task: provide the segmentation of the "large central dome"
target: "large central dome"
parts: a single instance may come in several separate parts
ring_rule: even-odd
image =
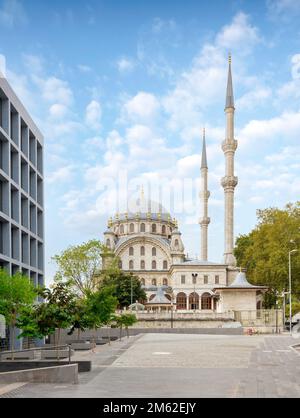
[[[143,195],[139,197],[133,197],[128,200],[128,214],[132,214],[134,215],[138,213],[143,214],[148,214],[146,213],[154,214],[169,215],[169,213],[162,205],[162,204],[152,200],[148,199],[146,199]]]

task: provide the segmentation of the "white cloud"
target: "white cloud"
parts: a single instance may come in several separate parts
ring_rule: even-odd
[[[2,6],[0,10],[0,24],[11,28],[17,24],[23,24],[27,22],[27,17],[21,2],[20,2],[16,0],[4,0]]]
[[[72,179],[74,168],[71,164],[67,166],[61,167],[57,169],[53,172],[49,174],[46,181],[50,184],[58,184],[69,181]]]
[[[61,119],[65,117],[67,115],[68,111],[68,107],[62,104],[56,103],[57,104],[53,104],[49,109],[49,113],[51,118],[57,119]]]
[[[23,58],[25,65],[29,71],[34,73],[37,74],[41,73],[43,70],[43,60],[41,57],[34,55],[27,54],[23,54]]]
[[[220,48],[225,48],[229,51],[233,50],[238,49],[240,54],[244,54],[248,52],[254,45],[260,41],[260,38],[257,27],[253,26],[249,23],[249,16],[242,12],[240,12],[234,17],[232,22],[224,27],[216,37],[216,43]]]
[[[258,87],[248,92],[238,99],[235,104],[238,109],[252,109],[257,107],[257,106],[266,104],[272,95],[272,89],[268,87]]]
[[[80,72],[85,73],[90,73],[92,70],[89,66],[81,64],[78,64],[77,67],[78,68]]]
[[[295,54],[291,59],[292,68],[291,73],[292,71],[292,78],[295,79],[299,79],[300,77],[300,54]]]
[[[95,130],[99,130],[101,128],[101,124],[102,110],[101,105],[98,101],[94,100],[93,100],[87,105],[86,109],[86,113],[85,120],[88,127]]]
[[[300,12],[300,0],[267,0],[267,4],[269,12],[271,18],[282,19],[286,20],[295,16],[299,14]]]
[[[0,75],[1,77],[1,73],[5,78],[6,74],[6,59],[4,55],[0,54]]]
[[[119,72],[123,73],[130,72],[134,69],[135,65],[135,62],[129,58],[123,57],[119,59],[117,63],[117,67],[119,71]]]
[[[38,85],[41,90],[42,95],[44,99],[50,102],[63,104],[67,106],[71,105],[73,102],[73,93],[67,82],[56,77],[52,76],[44,79],[33,74],[33,81]]]
[[[123,108],[123,112],[130,120],[137,121],[142,121],[149,120],[153,119],[156,115],[158,111],[159,107],[159,102],[156,97],[152,94],[145,92],[139,92],[137,95],[130,99],[124,104]]]
[[[238,135],[240,140],[240,147],[250,146],[253,147],[258,142],[262,145],[264,141],[277,140],[280,138],[291,140],[299,140],[300,124],[300,112],[285,112],[280,115],[271,119],[257,120],[252,120],[245,125],[240,131]]]

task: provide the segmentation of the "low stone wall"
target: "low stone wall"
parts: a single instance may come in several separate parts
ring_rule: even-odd
[[[17,382],[44,383],[67,383],[78,384],[78,368],[77,364],[68,364],[68,365],[40,368],[25,370],[5,372],[0,374],[0,384],[8,384]]]
[[[219,320],[212,320],[208,319],[204,320],[183,318],[181,319],[173,320],[173,328],[187,329],[192,328],[198,328],[202,329],[211,328],[221,328],[225,321]],[[171,319],[156,319],[147,318],[143,320],[140,319],[131,329],[138,328],[138,329],[157,328],[171,328],[171,323],[172,323]]]
[[[91,371],[92,367],[92,362],[88,360],[72,361],[70,363],[67,361],[55,361],[4,361],[0,362],[0,372],[6,372],[24,370],[40,368],[59,366],[67,365],[72,364],[77,364],[78,368],[78,373],[87,372]]]
[[[155,327],[157,328],[132,328],[128,331],[130,336],[136,335],[144,333],[167,333],[194,334],[217,335],[242,335],[243,331],[242,327],[238,328],[208,328],[210,327],[204,328],[192,328],[187,327],[181,328],[161,328]]]

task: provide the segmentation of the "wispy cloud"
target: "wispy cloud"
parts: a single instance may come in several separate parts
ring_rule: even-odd
[[[0,24],[1,24],[7,27],[11,28],[18,24],[24,24],[28,22],[28,19],[22,4],[20,1],[16,0],[4,0],[1,5],[0,8]]]

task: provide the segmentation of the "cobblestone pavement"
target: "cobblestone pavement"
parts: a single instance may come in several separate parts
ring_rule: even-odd
[[[92,358],[93,367],[91,372],[79,374],[79,385],[47,384],[27,384],[17,389],[4,393],[0,397],[111,397],[237,397],[300,397],[300,354],[289,347],[299,341],[284,335],[274,336],[227,336],[172,334],[146,334],[115,342],[110,346],[98,347],[96,353],[82,353],[77,355],[82,358]]]

